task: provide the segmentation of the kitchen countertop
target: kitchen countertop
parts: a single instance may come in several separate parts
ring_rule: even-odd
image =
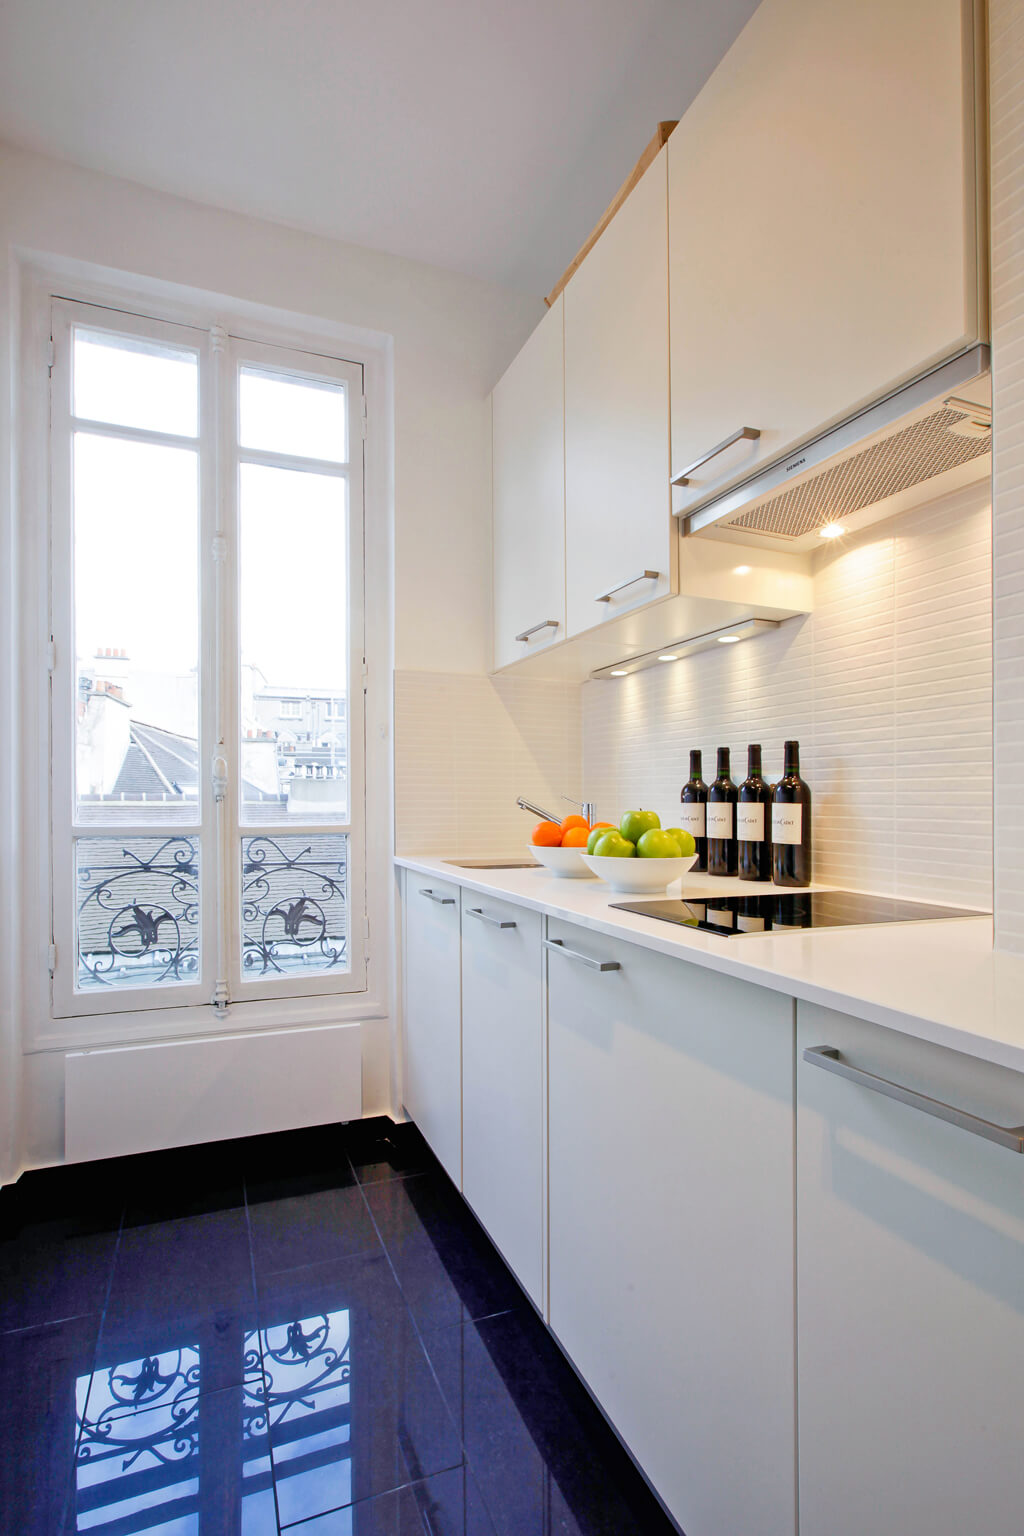
[[[556,879],[541,868],[464,870],[437,856],[399,856],[395,865],[578,924],[582,927],[861,1018],[1024,1073],[1024,957],[993,952],[991,916],[883,925],[722,937],[611,909],[614,902],[650,899],[613,893],[602,881]],[[735,880],[686,875],[686,897],[749,895],[776,889]],[[668,886],[668,898],[681,896],[681,881]],[[948,892],[948,904],[956,904],[956,890]],[[830,888],[816,882],[810,889]]]

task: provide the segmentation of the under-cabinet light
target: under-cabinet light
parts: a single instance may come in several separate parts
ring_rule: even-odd
[[[685,636],[670,644],[670,649],[653,651],[625,658],[621,662],[593,670],[590,676],[596,679],[619,678],[665,662],[677,661],[720,642],[735,643],[778,628],[780,621],[753,617],[722,629],[694,636]]]

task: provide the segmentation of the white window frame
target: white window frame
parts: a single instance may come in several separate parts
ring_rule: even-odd
[[[29,1057],[50,1051],[175,1040],[218,1034],[387,1020],[395,1005],[393,765],[389,748],[394,719],[391,676],[393,606],[394,366],[392,337],[384,333],[103,268],[82,261],[14,252],[12,258],[20,303],[15,408],[15,493],[10,524],[5,526],[16,574],[12,632],[16,641],[4,677],[15,720],[12,822],[19,832],[11,847],[9,892],[16,904],[18,943],[11,974],[11,996],[19,999],[23,1047]],[[53,1008],[48,769],[51,756],[48,595],[50,578],[48,534],[50,313],[54,298],[101,306],[119,313],[227,333],[327,357],[344,356],[363,365],[364,577],[375,601],[366,611],[364,774],[367,842],[365,912],[352,908],[351,921],[365,936],[366,991],[232,1002],[222,1022],[209,1004],[151,1007],[134,1012],[58,1016]]]

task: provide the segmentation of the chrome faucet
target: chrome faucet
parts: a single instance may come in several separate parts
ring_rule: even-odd
[[[520,796],[516,803],[519,808],[548,821],[560,822],[562,818],[558,815],[545,810]],[[596,804],[592,802],[578,802],[568,796],[562,796],[568,803],[579,806],[581,813],[589,825],[592,825],[596,815]]]

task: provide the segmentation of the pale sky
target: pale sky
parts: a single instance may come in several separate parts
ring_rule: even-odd
[[[198,662],[198,474],[196,449],[130,441],[78,432],[74,457],[76,646],[81,665],[88,666],[97,648],[126,648],[133,670],[188,674]],[[269,685],[346,693],[346,481],[332,476],[243,464],[240,476],[240,621],[245,661],[259,668]],[[197,370],[189,354],[155,356],[140,345],[128,351],[78,338],[75,359],[75,408],[78,415],[171,433],[195,432]],[[301,384],[255,372],[244,379],[243,418],[246,445],[339,461],[345,453],[343,387]]]

